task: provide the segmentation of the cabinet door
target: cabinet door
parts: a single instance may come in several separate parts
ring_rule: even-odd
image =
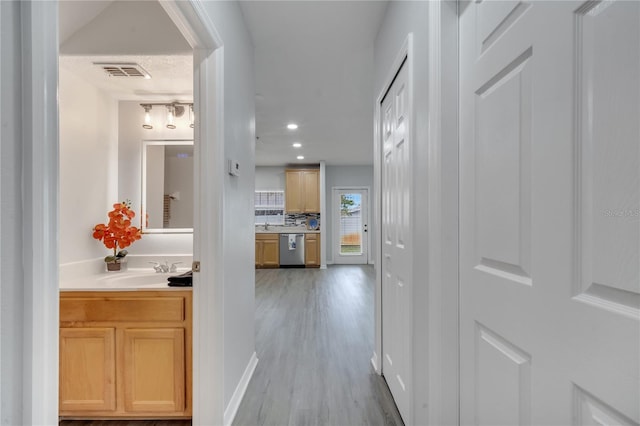
[[[303,205],[304,203],[303,212],[306,213],[320,213],[320,202],[319,179],[319,170],[308,170],[302,172],[303,192]]]
[[[303,202],[301,172],[299,171],[291,171],[287,170],[285,173],[285,213],[302,213]]]
[[[60,328],[60,352],[59,407],[61,412],[69,412],[112,411],[116,409],[115,346],[115,328]]]
[[[186,395],[185,378],[186,371],[185,360],[185,331],[181,328],[169,328],[165,329],[124,329],[124,387],[125,411],[135,413],[147,412],[152,413],[173,413],[178,414],[184,411]]]
[[[320,267],[320,240],[318,234],[306,234],[305,239],[305,266],[310,267]]]
[[[268,240],[263,240],[262,259],[262,266],[267,267],[279,267],[279,240],[277,236],[276,238]]]
[[[256,240],[255,243],[255,264],[256,268],[261,267],[263,263],[263,240]]]

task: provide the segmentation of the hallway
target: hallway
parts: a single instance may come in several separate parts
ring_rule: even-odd
[[[375,375],[369,361],[373,352],[374,310],[374,270],[372,266],[331,266],[326,270],[292,269],[256,270],[256,346],[259,362],[234,421],[234,425],[403,425],[383,379]]]

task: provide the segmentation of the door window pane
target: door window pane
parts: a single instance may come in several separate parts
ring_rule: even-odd
[[[362,210],[361,206],[362,200],[362,195],[358,193],[343,193],[340,197],[340,255],[362,255]]]

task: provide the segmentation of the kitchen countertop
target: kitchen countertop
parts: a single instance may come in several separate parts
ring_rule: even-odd
[[[297,234],[314,233],[319,234],[321,230],[310,230],[305,227],[296,227],[274,226],[269,226],[267,230],[264,229],[264,226],[255,226],[255,233],[258,234],[270,233],[275,234]]]
[[[77,291],[141,291],[148,290],[179,291],[192,290],[192,287],[169,287],[167,281],[167,277],[181,274],[188,271],[188,269],[180,269],[174,273],[158,273],[144,269],[131,269],[127,271],[117,272],[106,272],[101,274],[91,275],[60,281],[60,292]]]

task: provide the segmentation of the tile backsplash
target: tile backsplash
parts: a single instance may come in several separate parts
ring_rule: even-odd
[[[307,218],[316,218],[321,226],[320,214],[314,214],[285,214],[285,226],[305,225]]]

